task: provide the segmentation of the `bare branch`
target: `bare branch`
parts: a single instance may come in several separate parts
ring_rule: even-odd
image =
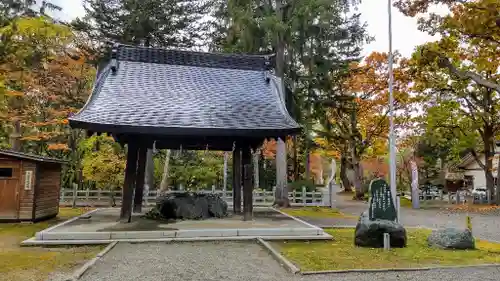
[[[460,79],[470,79],[476,83],[487,88],[494,90],[500,93],[500,84],[495,83],[484,78],[478,74],[468,71],[462,71],[457,68],[451,63],[449,59],[444,57],[440,55],[439,58],[439,66],[443,68],[447,68],[449,71]]]
[[[477,163],[483,170],[487,171],[487,167],[486,166],[479,158],[475,150],[473,149],[472,148],[471,153],[473,157]]]

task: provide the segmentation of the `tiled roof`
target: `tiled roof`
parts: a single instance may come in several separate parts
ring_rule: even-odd
[[[221,135],[233,136],[268,137],[292,134],[299,132],[299,126],[289,115],[282,99],[281,80],[268,72],[270,58],[262,56],[204,53],[124,46],[119,46],[114,55],[116,61],[109,64],[100,72],[91,97],[82,110],[70,119],[70,126],[96,131],[128,134],[183,135],[189,136],[200,135],[210,136]],[[116,73],[111,69],[116,65]]]
[[[57,163],[62,164],[66,163],[66,161],[55,158],[26,153],[10,150],[6,150],[0,149],[0,155],[3,155],[21,159],[31,160],[36,162]]]

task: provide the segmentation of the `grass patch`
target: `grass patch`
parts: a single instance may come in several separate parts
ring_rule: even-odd
[[[355,216],[345,214],[341,212],[337,209],[322,207],[302,207],[298,208],[285,208],[280,210],[287,214],[293,216],[301,217],[318,218],[352,218],[356,219]]]
[[[401,207],[412,208],[412,201],[409,199],[405,197],[400,197],[400,205]]]
[[[46,280],[52,272],[69,272],[76,266],[93,257],[105,246],[56,247],[20,247],[20,242],[31,237],[37,232],[68,219],[89,211],[89,209],[79,208],[61,208],[58,217],[51,220],[37,223],[14,223],[0,224],[0,265],[0,272],[1,280],[9,281],[18,280]]]
[[[284,256],[297,265],[303,271],[359,269],[402,268],[413,268],[435,266],[467,265],[500,263],[500,244],[483,241],[476,239],[476,250],[461,251],[457,250],[445,250],[427,247],[427,237],[431,231],[426,229],[408,230],[408,244],[407,248],[398,249],[394,248],[387,252],[382,249],[354,247],[354,229],[331,229],[326,231],[334,237],[334,241],[314,241],[310,242],[288,241],[282,241],[273,243],[281,252]]]

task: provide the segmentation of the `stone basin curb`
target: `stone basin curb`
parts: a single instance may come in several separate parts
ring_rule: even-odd
[[[43,234],[53,230],[61,226],[63,226],[70,223],[75,221],[81,218],[81,217],[85,217],[90,215],[95,212],[96,212],[101,209],[93,209],[95,210],[91,210],[85,213],[67,220],[43,230],[35,233],[35,235],[36,239],[41,240],[43,240]]]
[[[114,242],[137,243],[162,242],[183,242],[206,241],[232,241],[253,240],[260,238],[267,240],[329,240],[333,237],[325,232],[321,235],[303,236],[256,236],[212,237],[203,237],[181,238],[169,238],[147,239],[121,239],[89,240],[81,239],[75,240],[37,240],[33,238],[28,239],[21,242],[21,246],[35,246],[66,245],[87,245],[108,244]]]

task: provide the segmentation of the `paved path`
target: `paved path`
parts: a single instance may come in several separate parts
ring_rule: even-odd
[[[252,281],[393,281],[425,281],[429,280],[452,281],[476,281],[499,280],[500,276],[500,270],[496,268],[428,271],[427,272],[344,274],[338,275],[315,275],[309,276],[293,275],[284,270],[261,246],[255,243],[221,242],[219,243],[183,243],[169,244],[165,243],[135,244],[120,243],[82,277],[81,281],[135,281],[139,280],[154,281]]]

